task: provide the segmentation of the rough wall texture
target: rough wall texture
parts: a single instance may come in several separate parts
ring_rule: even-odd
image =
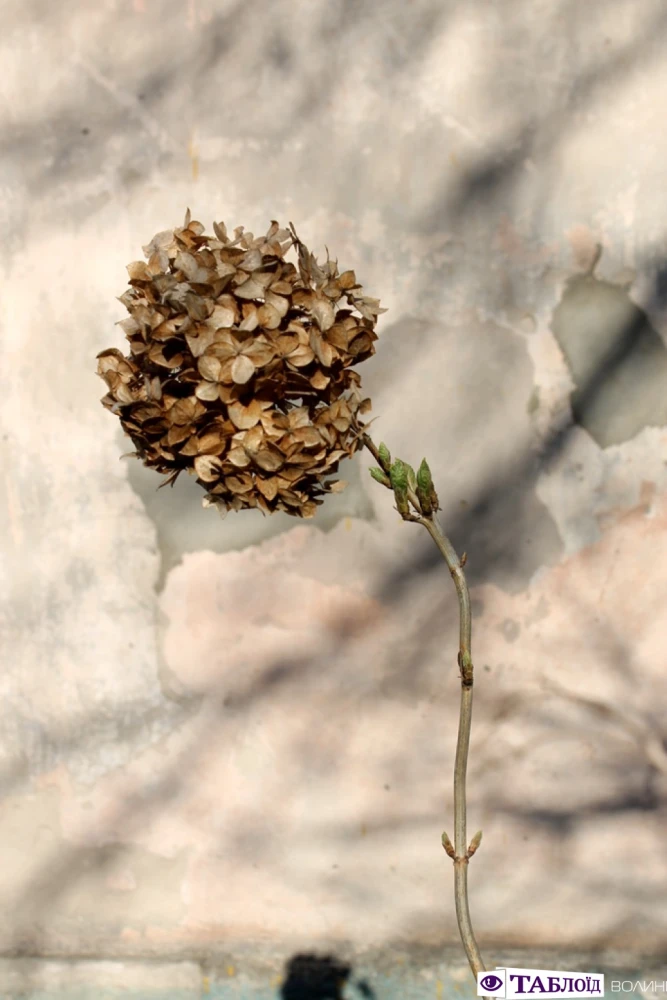
[[[486,835],[471,871],[471,905],[481,944],[667,949],[665,600],[667,596],[667,317],[664,194],[667,8],[662,0],[448,0],[220,0],[102,0],[90,5],[7,0],[3,9],[0,195],[2,282],[0,393],[2,454],[0,604],[2,762],[0,952],[100,956],[212,954],[257,941],[289,948],[456,943],[450,868],[438,841],[452,821],[451,779],[457,715],[457,608],[449,577],[417,527],[400,523],[387,493],[369,479],[364,455],[341,470],[351,485],[308,523],[244,512],[221,521],[191,480],[155,493],[160,478],[118,455],[131,449],[102,405],[94,357],[104,346],[119,345],[125,268],[157,230],[180,224],[187,205],[208,227],[214,217],[261,232],[272,218],[292,222],[318,253],[326,246],[386,305],[376,357],[360,368],[377,420],[373,433],[408,461],[428,457],[441,493],[443,524],[469,559],[478,683],[470,772],[470,823]]]

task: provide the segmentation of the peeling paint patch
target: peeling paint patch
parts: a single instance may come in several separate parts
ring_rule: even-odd
[[[633,302],[626,288],[599,279],[588,273],[574,276],[567,281],[563,296],[553,315],[552,330],[562,350],[575,385],[571,398],[573,418],[603,449],[633,439],[645,427],[667,425],[667,350],[645,311]]]

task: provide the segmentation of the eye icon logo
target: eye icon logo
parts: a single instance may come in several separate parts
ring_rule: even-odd
[[[478,979],[478,996],[492,996],[505,998],[505,986],[504,971],[500,974],[497,972],[488,972],[479,974]]]
[[[488,974],[479,983],[487,990],[493,991],[497,990],[502,984],[502,980],[497,976],[493,974]]]

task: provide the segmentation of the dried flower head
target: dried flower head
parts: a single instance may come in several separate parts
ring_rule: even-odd
[[[292,225],[288,231],[272,222],[266,236],[255,238],[238,226],[230,239],[224,224],[214,224],[215,237],[205,236],[203,224],[191,220],[189,210],[183,227],[159,233],[143,248],[147,261],[128,264],[130,288],[119,298],[131,315],[120,323],[131,346],[128,357],[115,347],[99,353],[98,372],[109,388],[102,405],[118,415],[143,464],[169,476],[162,485],[173,482],[186,469],[207,491],[204,506],[215,504],[222,511],[256,507],[267,513],[279,510],[302,517],[312,517],[324,493],[340,490],[346,484],[328,479],[338,470],[339,461],[362,447],[360,417],[370,409],[370,400],[361,398],[359,375],[351,367],[373,355],[380,301],[364,296],[353,271],[339,273],[337,263],[329,259],[321,266],[298,238]],[[283,259],[292,246],[298,251],[298,266]]]

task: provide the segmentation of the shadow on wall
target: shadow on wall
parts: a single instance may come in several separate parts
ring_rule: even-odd
[[[58,207],[66,207],[70,218],[85,218],[122,192],[146,185],[157,168],[191,170],[190,142],[193,134],[193,108],[204,136],[234,136],[242,120],[241,142],[261,143],[273,158],[280,153],[286,133],[316,131],[355,54],[355,42],[361,45],[369,76],[381,91],[414,73],[430,41],[444,31],[456,4],[427,0],[379,13],[349,0],[314,7],[304,19],[296,5],[284,4],[269,15],[260,0],[230,0],[208,18],[187,25],[182,0],[166,0],[159,12],[149,4],[127,4],[113,15],[113,27],[103,18],[86,26],[59,25],[65,37],[69,31],[85,39],[72,56],[70,69],[76,83],[68,90],[52,94],[45,118],[0,124],[0,134],[9,169],[20,177],[31,199],[45,189],[58,192]],[[110,33],[117,37],[160,37],[160,46],[142,48],[142,59],[131,56],[131,49],[107,49]],[[21,13],[27,22],[45,27],[51,16],[51,7],[42,0],[29,0]],[[348,155],[357,161],[361,156],[355,142]],[[311,58],[318,46],[326,58]],[[344,167],[336,173],[345,178],[350,172]],[[310,139],[311,157],[317,144]]]
[[[164,480],[134,458],[128,458],[128,483],[143,502],[147,514],[156,527],[158,546],[161,558],[156,590],[160,593],[171,570],[178,565],[185,553],[208,549],[215,552],[239,551],[294,528],[299,519],[279,511],[266,518],[259,510],[246,510],[242,519],[230,520],[224,525],[219,516],[211,516],[215,512],[202,506],[203,492],[187,475],[182,477],[166,489],[161,489]],[[353,460],[343,464],[335,477],[348,482],[348,488],[341,493],[327,495],[327,503],[318,509],[315,520],[310,522],[326,533],[344,517],[372,520],[373,506],[361,487],[362,464]],[[132,444],[118,427],[119,451],[127,453]]]
[[[284,1000],[343,1000],[344,990],[352,970],[350,965],[330,955],[319,956],[311,953],[302,953],[291,957],[286,966],[285,979],[280,988],[280,997]],[[366,980],[362,979],[353,983],[361,997],[371,1000],[376,1000],[377,995]]]

